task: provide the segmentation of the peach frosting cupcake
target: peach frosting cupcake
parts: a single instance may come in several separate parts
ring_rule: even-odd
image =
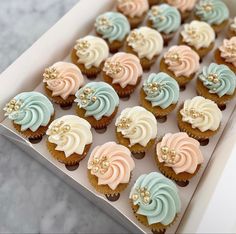
[[[113,87],[120,97],[125,97],[130,95],[135,89],[139,83],[141,79],[143,72],[142,66],[141,66],[139,58],[135,55],[122,52],[120,52],[109,58],[106,61],[103,68],[103,79]]]
[[[104,144],[96,147],[95,147],[90,156],[88,163],[88,177],[90,182],[95,189],[99,192],[105,195],[109,200],[114,201],[118,199],[122,191],[127,187],[130,180],[132,171],[134,170],[135,164],[133,159],[132,159],[130,150],[126,147],[118,144],[114,142],[108,142]]]

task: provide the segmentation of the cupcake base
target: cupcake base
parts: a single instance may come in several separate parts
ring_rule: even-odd
[[[85,148],[83,154],[80,155],[75,153],[71,155],[68,157],[66,157],[64,152],[56,150],[57,145],[52,143],[48,141],[47,142],[47,147],[51,155],[58,161],[68,166],[78,165],[80,161],[84,159],[86,156],[91,146],[91,144],[85,146]]]
[[[103,72],[103,77],[104,81],[112,86],[115,90],[119,96],[120,97],[122,98],[130,96],[134,91],[139,84],[141,80],[141,77],[138,78],[136,85],[128,85],[124,88],[123,88],[118,84],[114,84],[112,83],[113,79],[109,76],[104,73]]]
[[[116,107],[116,108],[112,115],[108,117],[107,116],[103,116],[100,120],[96,120],[93,116],[85,116],[86,110],[82,109],[77,106],[76,112],[78,116],[85,119],[90,123],[93,128],[98,129],[102,129],[109,125],[110,124],[117,113],[118,109],[118,107]]]
[[[148,0],[150,9],[153,5],[157,5],[163,3],[163,0]]]
[[[227,32],[227,38],[229,38],[229,39],[236,36],[236,31],[232,30],[229,26],[229,28]]]
[[[215,54],[214,53],[215,60],[217,64],[223,64],[229,67],[232,71],[236,73],[236,67],[231,63],[226,62],[221,56],[221,53],[219,49],[216,49]]]

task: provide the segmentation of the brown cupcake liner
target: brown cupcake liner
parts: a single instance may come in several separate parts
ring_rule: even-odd
[[[104,81],[112,86],[115,90],[119,96],[120,97],[127,97],[131,95],[139,84],[141,80],[141,77],[138,78],[136,85],[128,85],[124,88],[123,88],[118,84],[114,84],[112,83],[113,79],[104,72],[103,73],[103,77]]]
[[[153,5],[157,5],[160,4],[164,2],[164,0],[148,0],[150,9]]]
[[[157,106],[153,107],[151,103],[150,101],[149,103],[149,101],[144,98],[146,98],[146,94],[143,89],[141,89],[140,94],[140,103],[143,107],[149,111],[154,114],[155,117],[163,117],[168,115],[169,114],[176,108],[177,104],[176,102],[176,104],[172,104],[168,107],[164,109],[160,108],[162,107]]]
[[[229,26],[227,33],[227,38],[229,39],[236,36],[236,31],[232,30]]]
[[[221,53],[219,49],[216,49],[214,56],[215,60],[217,64],[223,64],[229,67],[232,71],[236,73],[236,67],[231,63],[226,62],[221,56]]]
[[[228,102],[235,97],[236,93],[236,88],[235,90],[233,94],[234,95],[225,95],[221,97],[220,98],[217,94],[211,93],[209,91],[203,84],[201,80],[197,79],[197,82],[196,87],[198,95],[202,96],[215,102],[219,107],[223,106]]]
[[[136,144],[132,146],[130,146],[130,141],[129,139],[124,137],[119,131],[118,133],[116,128],[116,137],[118,142],[123,145],[130,149],[131,152],[134,153],[144,153],[146,150],[151,148],[155,143],[155,139],[151,139],[145,147],[139,144]]]
[[[91,146],[91,144],[86,145],[84,150],[83,154],[80,155],[75,153],[71,155],[68,157],[66,157],[64,152],[56,150],[57,145],[52,143],[47,140],[47,146],[48,150],[53,157],[58,161],[68,166],[72,166],[76,165],[82,160],[85,158]]]
[[[189,11],[181,12],[180,10],[181,20],[182,25],[190,16],[192,12],[193,11]]]
[[[180,131],[185,132],[191,137],[197,140],[202,141],[206,140],[212,137],[219,131],[220,127],[215,131],[208,130],[204,132],[202,132],[198,129],[196,128],[194,129],[189,123],[185,122],[182,121],[182,116],[180,112],[183,108],[183,104],[179,109],[177,114],[177,118],[178,126],[180,130]]]
[[[164,58],[162,58],[160,62],[160,71],[161,71],[166,73],[176,80],[180,87],[184,88],[190,81],[194,79],[195,75],[196,74],[193,74],[190,76],[189,77],[183,76],[176,77],[174,73],[170,70],[169,71],[168,66],[165,62]]]
[[[195,47],[190,45],[184,41],[182,35],[180,34],[179,40],[178,44],[181,45],[186,45],[193,49],[193,50],[197,52],[201,59],[205,56],[214,48],[215,44],[215,42],[213,42],[208,46],[210,47],[197,49]]]
[[[103,116],[100,120],[96,120],[93,116],[85,116],[86,110],[82,109],[77,106],[76,111],[77,115],[82,118],[86,119],[91,125],[93,128],[98,129],[102,129],[109,125],[112,121],[117,113],[118,109],[118,107],[116,107],[116,108],[112,115],[108,117],[107,116]]]

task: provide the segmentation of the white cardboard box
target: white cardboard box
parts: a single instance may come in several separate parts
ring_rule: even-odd
[[[233,156],[235,149],[234,145],[236,138],[234,121],[236,118],[236,112],[229,123],[228,121],[235,107],[235,100],[228,105],[227,109],[224,113],[223,127],[220,133],[210,141],[209,145],[203,148],[203,152],[206,156],[206,162],[201,171],[190,183],[188,187],[179,189],[183,205],[183,209],[177,221],[168,231],[171,233],[178,231],[187,233],[200,232],[236,232],[236,218],[233,212],[236,207],[234,200],[236,191],[230,183],[236,174],[236,170],[234,170],[235,160]],[[77,38],[87,35],[91,30],[96,16],[103,12],[112,9],[115,0],[98,0],[94,6],[95,0],[81,0],[77,5],[8,68],[0,75],[0,109],[2,109],[6,102],[20,92],[25,91],[38,90],[43,92],[41,83],[43,70],[55,62],[64,59],[68,60],[68,56]],[[0,110],[0,133],[12,141],[66,181],[88,198],[106,211],[111,214],[124,225],[133,232],[148,232],[149,230],[137,222],[129,206],[128,199],[129,190],[134,181],[133,179],[131,184],[118,201],[114,203],[110,203],[101,195],[95,192],[89,183],[86,177],[86,159],[82,162],[78,170],[70,172],[64,166],[53,159],[47,151],[44,143],[45,139],[40,143],[36,145],[30,144],[27,140],[16,133],[8,120],[4,119],[3,112]],[[157,170],[148,156],[152,158],[152,154],[151,150],[144,159],[136,162],[136,170],[133,177],[134,179],[142,173],[149,172],[153,170]],[[159,128],[159,136],[169,131],[178,131],[175,121],[175,116],[173,113],[168,119],[167,124],[158,124]],[[95,137],[93,147],[104,142],[114,138],[114,123],[103,137],[98,137],[98,134],[93,131]],[[138,92],[136,92],[128,103],[121,100],[120,110],[127,106],[139,105],[136,99]],[[183,100],[191,96],[195,96],[194,92],[194,83],[186,91],[181,94]],[[235,0],[226,0],[232,10],[236,11]],[[57,107],[57,117],[74,111],[66,112]],[[210,54],[204,63],[208,63],[212,60]],[[158,72],[157,66],[154,66],[152,71]],[[227,122],[228,122],[227,128],[223,129]],[[201,178],[199,187],[198,183]],[[203,171],[207,167],[203,175]]]

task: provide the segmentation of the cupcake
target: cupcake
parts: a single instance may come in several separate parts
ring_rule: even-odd
[[[138,85],[140,82],[143,73],[142,66],[141,66],[139,58],[135,55],[122,52],[120,52],[107,59],[104,65],[103,70],[103,75],[104,81],[105,81],[113,87],[120,97],[126,97],[133,93],[135,89]]]
[[[227,31],[228,37],[228,38],[235,37],[236,37],[236,17],[234,17],[234,18],[230,24],[228,28],[228,33]]]
[[[179,194],[176,185],[170,180],[165,177],[161,174],[157,172],[152,172],[148,174],[144,174],[139,177],[133,186],[131,190],[129,198],[131,203],[132,209],[138,221],[147,227],[152,230],[153,233],[165,233],[166,229],[173,224],[181,210],[181,203]]]
[[[198,141],[190,137],[186,133],[180,132],[173,134],[169,133],[164,136],[161,141],[157,144],[156,149],[156,154],[155,158],[157,165],[159,169],[165,176],[178,182],[186,182],[196,175],[200,168],[202,163],[204,162],[204,159],[200,149],[200,145]]]
[[[54,102],[61,105],[63,107],[67,107],[72,105],[74,101],[76,92],[80,87],[84,85],[84,79],[82,74],[79,68],[73,64],[65,62],[57,62],[50,67],[45,69],[45,71],[43,75],[43,82],[45,86],[45,90],[47,94],[50,98]]]
[[[47,97],[40,93],[36,92],[23,92],[14,97],[10,102],[6,104],[4,111],[6,111],[5,116],[7,116],[13,123],[14,128],[24,136],[28,138],[32,143],[36,143],[40,141],[46,132],[48,126],[54,117],[54,108],[52,104]]]
[[[197,1],[198,0],[165,0],[165,2],[172,6],[176,7],[179,11],[180,11],[181,15],[182,22],[186,20],[191,14],[194,8]]]
[[[108,84],[104,82],[92,82],[85,85],[84,87],[77,91],[76,96],[75,102],[77,103],[77,115],[85,119],[96,129],[102,129],[109,125],[115,116],[117,112],[119,104],[119,98],[117,94],[113,88]]]
[[[184,30],[180,33],[179,44],[182,44],[187,45],[197,52],[199,54],[200,58],[202,58],[206,55],[214,48],[215,40],[215,33],[213,29],[208,23],[197,21],[196,20],[184,25]]]
[[[153,6],[149,12],[148,14],[148,18],[147,25],[152,28],[157,30],[162,35],[164,42],[165,45],[168,45],[169,41],[175,36],[175,34],[178,30],[181,24],[181,17],[179,12],[176,8],[171,6],[167,4],[160,4],[162,5]]]
[[[162,51],[163,49],[163,39],[160,33],[155,30],[148,27],[140,27],[140,28],[133,30],[128,37],[126,43],[126,49],[125,47],[126,52],[134,54],[139,57],[142,66],[144,70],[149,70],[152,65],[156,62],[157,58]]]
[[[178,83],[180,87],[184,89],[187,83],[188,83],[194,78],[197,71],[199,70],[200,66],[200,58],[198,54],[188,46],[184,45],[179,45],[181,46],[172,46],[164,55],[160,62],[160,71],[166,72],[168,74],[175,79]]]
[[[194,14],[195,14],[195,18],[200,21],[203,21],[211,25],[215,32],[218,33],[224,29],[227,25],[229,20],[229,12],[228,8],[224,2],[220,0],[200,0],[198,4],[196,6]]]
[[[118,0],[117,2],[117,6],[116,6],[118,11],[126,16],[131,26],[131,28],[134,28],[141,24],[144,19],[149,8],[148,0]]]
[[[214,63],[212,63],[208,66],[203,67],[203,71],[199,74],[197,82],[197,93],[202,96],[215,102],[220,108],[223,107],[224,109],[225,104],[229,101],[235,96],[236,92],[236,74],[225,65],[218,65]]]
[[[149,6],[150,7],[154,6],[152,5],[157,5],[162,3],[164,1],[162,0],[148,0]]]
[[[133,154],[140,154],[140,158],[144,156],[143,153],[153,145],[155,141],[157,134],[157,123],[154,115],[142,107],[138,106],[134,106],[136,107],[128,108],[124,109],[116,120],[115,124],[116,128],[116,136],[119,143],[129,148]]]
[[[192,99],[186,100],[183,105],[180,109],[177,117],[179,129],[184,132],[186,132],[189,136],[194,138],[200,141],[200,143],[205,143],[208,139],[216,134],[220,127],[222,118],[222,113],[215,102],[200,96],[197,96]]]
[[[217,49],[216,48],[215,55],[215,61],[219,64],[223,64],[227,65],[230,69],[236,73],[236,37],[233,37],[228,40],[226,39],[225,38],[222,45]]]
[[[91,154],[87,164],[88,172],[88,178],[91,184],[96,190],[96,191],[105,195],[109,201],[115,201],[119,199],[120,193],[125,190],[129,183],[131,178],[132,171],[134,170],[135,166],[134,160],[132,159],[130,150],[126,147],[118,144],[114,142],[108,142],[104,144],[96,147],[95,147]]]
[[[115,53],[116,52],[122,47],[124,43],[126,38],[130,31],[130,25],[128,20],[123,14],[116,12],[107,12],[97,17],[95,25],[95,29],[97,34],[101,37],[107,41],[111,53]]]
[[[53,121],[50,125],[46,133],[48,135],[47,146],[49,151],[54,158],[60,162],[68,166],[79,164],[80,161],[85,158],[89,150],[92,143],[92,138],[91,125],[85,120],[77,116],[71,115],[67,115]]]
[[[78,40],[77,39],[76,45],[75,45],[71,55],[72,62],[78,66],[82,72],[84,74],[89,78],[94,78],[101,72],[103,65],[104,60],[109,56],[109,49],[105,41],[102,39],[98,37],[92,36],[87,36]]]
[[[140,97],[140,101],[142,106],[146,109],[154,114],[156,118],[161,118],[165,117],[174,110],[177,104],[179,97],[179,87],[177,82],[171,77],[167,74],[162,72],[157,74],[153,73],[149,75],[148,79],[146,79],[141,90]]]

